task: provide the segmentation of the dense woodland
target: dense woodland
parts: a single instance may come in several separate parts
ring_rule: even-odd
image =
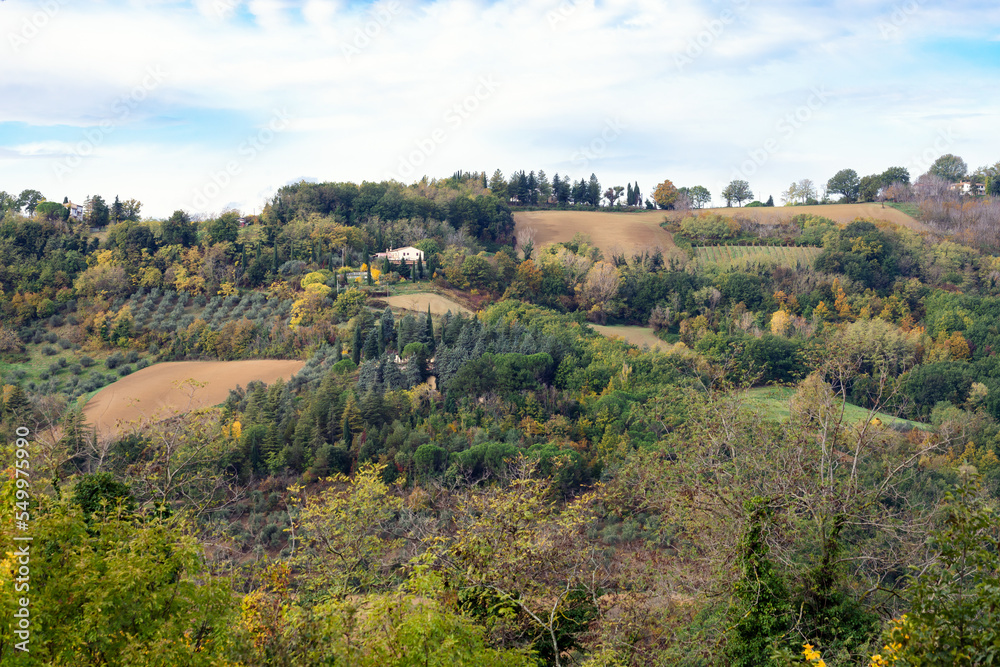
[[[11,633],[0,636],[0,662],[29,665],[981,665],[1000,653],[1000,521],[1000,263],[996,243],[1000,207],[993,196],[959,197],[929,175],[913,185],[893,171],[875,194],[900,184],[894,204],[925,222],[911,229],[867,218],[844,224],[808,213],[774,225],[697,209],[701,191],[661,186],[645,205],[637,183],[623,193],[580,179],[459,172],[450,178],[416,183],[301,183],[283,187],[258,217],[231,211],[200,221],[179,210],[165,220],[140,219],[141,204],[90,198],[85,223],[75,223],[39,196],[0,219],[0,373],[4,430],[1,539],[13,545],[15,510],[31,516],[31,653],[16,656]],[[81,407],[100,388],[159,361],[300,358],[306,366],[289,381],[238,387],[221,405],[128,425],[113,438],[88,426]],[[585,237],[537,247],[530,230],[515,233],[513,208],[597,206],[675,208],[663,221],[676,246],[605,254]],[[717,246],[814,249],[815,260],[791,265],[761,259],[744,266],[698,262],[697,249]],[[385,304],[386,295],[429,291],[447,296],[478,314],[400,311]],[[600,335],[590,324],[648,325],[665,344],[655,351]],[[14,627],[16,556],[5,547],[0,589],[4,627]],[[403,266],[373,256],[405,244],[424,250],[426,261]],[[30,503],[18,495],[17,469],[30,469]],[[31,447],[16,447],[17,427],[31,429]]]

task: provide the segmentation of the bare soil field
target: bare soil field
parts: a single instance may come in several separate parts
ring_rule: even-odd
[[[648,346],[652,349],[667,349],[670,345],[656,337],[652,329],[647,327],[622,325],[612,326],[598,325],[590,324],[591,327],[606,337],[620,337],[624,339],[628,342],[640,346]]]
[[[406,295],[395,296],[380,299],[394,308],[398,308],[420,313],[426,313],[429,305],[432,314],[443,315],[450,310],[454,314],[462,313],[471,314],[471,310],[451,299],[434,293],[415,293]]]
[[[802,214],[820,215],[845,225],[858,218],[865,217],[881,220],[919,231],[932,231],[926,225],[896,209],[876,203],[860,203],[856,204],[776,207],[741,207],[704,209],[693,211],[665,211],[661,210],[626,213],[595,211],[526,211],[513,213],[517,233],[529,229],[533,230],[536,248],[551,243],[571,240],[576,233],[588,235],[593,245],[601,249],[607,258],[613,248],[628,251],[636,249],[651,251],[656,248],[666,251],[675,247],[671,234],[660,227],[665,218],[679,220],[693,213],[710,212],[730,216],[739,216],[765,223],[775,223]]]
[[[701,211],[721,214],[727,216],[739,216],[765,223],[787,220],[800,214],[807,214],[825,217],[841,224],[847,224],[860,217],[865,217],[882,220],[919,231],[930,231],[929,227],[901,211],[888,206],[884,207],[878,203],[858,203],[829,205],[758,207],[748,208],[742,207],[701,209]],[[673,219],[679,219],[690,214],[690,212],[664,211]]]
[[[630,213],[618,213],[595,211],[528,211],[513,213],[517,232],[527,229],[534,229],[535,248],[539,248],[546,244],[571,240],[575,234],[580,233],[589,236],[593,245],[600,249],[608,258],[612,249],[620,249],[627,252],[637,249],[651,251],[655,248],[667,250],[675,247],[671,234],[660,227],[665,218],[666,211],[649,211]]]
[[[239,385],[245,387],[251,380],[259,380],[269,384],[280,378],[289,379],[304,366],[304,362],[296,360],[245,360],[228,362],[218,361],[199,362],[193,361],[160,363],[138,371],[100,390],[86,405],[83,410],[86,421],[104,434],[117,431],[119,422],[124,423],[140,420],[162,418],[223,402],[228,396],[229,391]],[[205,386],[190,386],[189,379]]]

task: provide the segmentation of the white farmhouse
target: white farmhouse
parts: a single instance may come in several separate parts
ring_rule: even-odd
[[[80,205],[75,204],[71,202],[67,202],[67,203],[62,204],[69,209],[69,219],[77,221],[82,221],[84,217],[84,207]]]
[[[423,251],[417,248],[409,246],[393,249],[388,249],[384,252],[375,254],[375,258],[388,258],[390,262],[405,264],[415,263],[419,258],[421,262],[425,262],[425,255]]]

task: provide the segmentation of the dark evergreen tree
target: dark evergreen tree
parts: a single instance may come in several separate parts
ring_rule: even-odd
[[[117,194],[115,200],[110,209],[110,219],[112,223],[120,223],[124,218],[124,207]]]
[[[602,195],[601,190],[601,186],[595,174],[592,173],[587,185],[586,195],[587,203],[594,207],[598,207]]]
[[[423,341],[432,352],[435,348],[434,331],[430,305],[428,307],[425,323]]]
[[[378,335],[377,332],[378,327],[372,327],[366,338],[362,349],[364,358],[368,360],[376,359],[379,355]]]
[[[352,356],[351,356],[353,363],[357,366],[360,362],[361,353],[363,344],[362,333],[360,323],[357,323],[353,331],[352,344]]]
[[[381,334],[385,347],[388,347],[395,343],[395,327],[393,314],[390,307],[387,306],[381,315],[380,324]]]

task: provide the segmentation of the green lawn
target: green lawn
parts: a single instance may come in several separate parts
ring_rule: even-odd
[[[920,216],[920,210],[918,206],[911,202],[903,203],[887,202],[887,205],[912,217],[919,220]]]
[[[748,401],[751,405],[764,411],[766,415],[779,421],[783,421],[789,418],[790,414],[789,401],[796,389],[792,387],[769,386],[750,389],[747,393]],[[928,425],[896,417],[879,411],[875,416],[886,425],[901,427],[905,429],[915,428],[920,429],[927,429]],[[847,423],[855,423],[869,418],[869,410],[852,404],[847,404],[845,409],[844,418]]]

